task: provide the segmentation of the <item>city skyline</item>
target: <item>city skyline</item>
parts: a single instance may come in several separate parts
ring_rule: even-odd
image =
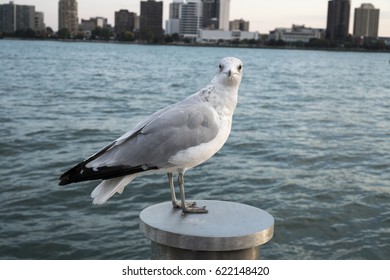
[[[303,24],[306,26],[316,28],[326,28],[328,0],[313,0],[309,1],[297,0],[293,1],[281,0],[275,0],[271,1],[263,0],[231,0],[230,13],[229,20],[239,19],[241,18],[250,22],[250,31],[258,31],[262,34],[268,34],[270,30],[280,27],[288,27],[294,24]],[[140,14],[140,0],[112,0],[110,1],[78,0],[78,12],[79,22],[83,19],[87,19],[99,16],[107,18],[109,24],[114,25],[114,14],[121,9],[125,9]],[[377,36],[386,37],[390,37],[390,0],[378,0],[360,1],[352,0],[349,29],[349,33],[353,34],[354,9],[358,7],[363,3],[370,3],[380,10],[379,31]],[[58,31],[58,0],[15,0],[14,3],[20,5],[34,5],[37,11],[44,12],[46,25]],[[163,0],[163,12],[164,26],[169,14],[169,5],[173,0]],[[11,1],[0,0],[0,4],[5,4]]]

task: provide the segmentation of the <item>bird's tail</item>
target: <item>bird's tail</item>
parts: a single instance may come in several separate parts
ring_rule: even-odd
[[[121,194],[126,186],[128,184],[137,176],[135,175],[129,175],[131,176],[127,176],[110,179],[104,180],[95,188],[91,194],[91,198],[93,198],[93,204],[95,204],[100,205],[104,203],[110,198],[117,192]]]

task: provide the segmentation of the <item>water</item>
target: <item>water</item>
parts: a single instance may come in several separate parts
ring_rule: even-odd
[[[149,259],[149,242],[138,230],[138,215],[144,208],[170,199],[166,175],[155,175],[136,179],[121,195],[116,195],[103,206],[92,206],[89,195],[98,182],[88,182],[61,187],[57,185],[59,175],[132,127],[145,116],[166,105],[184,98],[205,85],[215,73],[219,59],[225,56],[236,56],[242,59],[245,65],[238,106],[234,118],[232,134],[223,149],[208,162],[188,172],[186,177],[188,198],[226,200],[252,205],[270,212],[275,218],[275,237],[261,249],[265,259],[390,259],[390,111],[389,54],[309,51],[179,47],[76,43],[14,41],[0,40],[0,47],[0,183],[0,259]]]

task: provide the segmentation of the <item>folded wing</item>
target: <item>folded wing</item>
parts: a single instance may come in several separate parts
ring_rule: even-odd
[[[215,138],[218,132],[216,113],[202,105],[194,105],[188,102],[183,104],[183,102],[158,111],[136,126],[134,130],[128,132],[93,155],[63,174],[60,178],[60,185],[64,185],[77,182],[100,179],[105,180],[144,172],[152,170],[162,170],[173,167],[169,160],[170,157],[181,151],[210,141]]]

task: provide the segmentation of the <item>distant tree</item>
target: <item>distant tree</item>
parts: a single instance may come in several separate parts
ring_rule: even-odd
[[[281,40],[277,40],[271,39],[273,40],[268,41],[268,45],[271,46],[284,46],[286,45],[285,41]]]
[[[37,36],[36,30],[35,32],[33,29],[29,28],[25,31],[25,37],[28,38],[36,38]]]
[[[181,41],[181,39],[178,33],[176,33],[169,35],[165,35],[164,39],[166,43],[179,42]]]
[[[329,47],[329,42],[325,40],[315,38],[311,38],[308,43],[305,44],[306,47],[313,48],[325,48]]]
[[[292,44],[295,46],[301,48],[305,46],[305,43],[302,41],[297,41]]]
[[[23,38],[36,38],[37,36],[36,32],[32,29],[30,28],[26,30],[22,29],[17,29],[13,35],[14,37]]]
[[[14,32],[14,36],[17,37],[21,38],[25,37],[25,30],[21,29],[19,29]]]
[[[239,39],[235,39],[231,41],[232,45],[237,46],[240,44],[240,40]]]
[[[383,40],[373,39],[368,38],[366,39],[365,39],[363,44],[363,48],[370,50],[388,50],[390,49]]]
[[[261,41],[260,40],[250,39],[246,42],[250,45],[260,45],[261,43]]]
[[[97,27],[96,29],[92,31],[91,38],[94,39],[109,40],[112,34],[111,34],[110,30],[101,27]]]
[[[165,35],[164,39],[165,43],[172,43],[173,41],[173,37],[170,35]]]
[[[149,43],[158,43],[164,40],[164,39],[163,35],[162,37],[158,35],[157,35],[152,31],[154,30],[147,29],[139,32],[139,39],[143,41],[145,41]]]
[[[78,40],[82,40],[86,37],[85,36],[82,32],[79,32],[72,37],[72,38]]]
[[[123,31],[115,37],[119,41],[123,41],[128,42],[133,41],[135,40],[134,35],[132,32],[128,31]]]
[[[66,39],[70,38],[70,33],[68,29],[67,28],[63,28],[59,30],[58,30],[57,34],[58,38],[62,39]]]
[[[188,37],[184,37],[186,38],[183,38],[183,42],[189,44],[191,44],[193,41],[194,40]]]
[[[50,38],[54,36],[54,32],[52,28],[50,27],[46,27],[45,32],[46,30],[46,37]]]

